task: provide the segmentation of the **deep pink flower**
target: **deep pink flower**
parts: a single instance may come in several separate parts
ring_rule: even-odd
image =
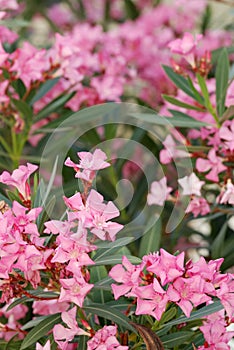
[[[200,181],[198,177],[197,177],[195,173],[193,173],[190,175],[185,177],[178,180],[179,184],[182,186],[183,190],[183,195],[194,195],[201,196],[201,188],[205,183],[204,181]]]
[[[184,272],[184,252],[183,252],[176,256],[172,255],[161,248],[160,250],[160,254],[159,259],[156,260],[151,266],[147,267],[147,270],[154,273],[156,276],[160,278],[160,281],[163,286],[169,282],[170,282],[174,281],[177,277],[182,276]]]
[[[146,314],[151,315],[157,319],[158,320],[160,320],[164,311],[165,311],[168,300],[169,300],[165,290],[163,289],[156,278],[155,277],[153,281],[154,282],[149,285],[145,286],[141,286],[137,287],[134,289],[134,293],[137,297],[137,302],[136,315]]]
[[[119,342],[116,337],[117,330],[117,326],[104,326],[104,327],[96,332],[92,339],[90,339],[87,343],[87,350],[127,350],[130,348],[127,346],[121,346]]]
[[[32,173],[36,171],[38,168],[38,166],[28,163],[27,162],[27,166],[23,165],[19,166],[20,167],[12,172],[14,173],[10,174],[9,172],[5,171],[1,174],[0,178],[0,182],[4,183],[4,184],[16,187],[25,200],[30,199],[30,189],[29,185],[27,181]]]
[[[198,158],[196,163],[196,167],[199,172],[205,172],[210,171],[205,177],[209,180],[216,182],[220,181],[219,180],[218,174],[226,170],[227,168],[226,166],[222,164],[222,158],[218,157],[214,149],[211,149],[208,154],[208,159]]]

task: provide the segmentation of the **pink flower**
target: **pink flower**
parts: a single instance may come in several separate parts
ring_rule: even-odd
[[[1,174],[0,178],[0,182],[4,183],[4,184],[13,186],[17,188],[19,192],[25,200],[30,199],[30,189],[29,185],[27,181],[32,173],[36,171],[38,168],[38,166],[28,163],[27,162],[27,166],[23,165],[19,166],[20,167],[12,172],[14,173],[10,174],[9,172],[5,171]]]
[[[62,286],[59,300],[60,302],[64,302],[65,301],[74,303],[80,307],[82,307],[84,300],[84,299],[89,292],[93,287],[93,284],[88,284],[84,279],[81,273],[82,272],[77,271],[77,275],[73,277],[75,278],[60,279],[60,282]],[[79,274],[81,276],[78,276],[78,272]]]
[[[183,158],[190,157],[190,155],[187,151],[183,150],[180,150],[176,148],[177,146],[176,142],[174,140],[171,135],[168,135],[163,143],[165,149],[161,150],[160,155],[160,162],[163,164],[168,164],[173,160],[176,158]]]
[[[218,158],[214,149],[211,149],[208,154],[208,159],[198,158],[196,163],[196,167],[199,172],[205,172],[210,171],[205,177],[209,180],[216,182],[220,181],[219,180],[218,174],[226,170],[228,168],[222,164],[222,158],[219,157]]]
[[[0,8],[1,12],[3,10],[17,10],[19,6],[20,5],[18,5],[16,0],[0,0]]]
[[[168,295],[169,300],[175,302],[183,311],[187,317],[190,317],[190,314],[194,306],[192,305],[197,306],[203,303],[211,300],[211,298],[204,293],[204,285],[206,281],[202,280],[199,275],[189,278],[178,277],[173,283],[169,285],[167,292],[167,297]]]
[[[234,205],[234,186],[229,178],[226,185],[226,189],[225,191],[221,193],[218,199],[221,204],[225,204],[227,203],[233,205]]]
[[[127,346],[121,346],[116,337],[117,327],[118,326],[104,326],[104,327],[96,332],[92,339],[90,339],[87,343],[87,350],[127,350],[130,348]]]
[[[32,306],[33,308],[33,312],[34,314],[43,315],[51,315],[60,312],[66,311],[69,307],[69,303],[65,302],[59,302],[58,299],[53,299],[49,300],[44,300],[34,301]]]
[[[155,204],[161,206],[163,206],[165,202],[168,198],[168,196],[172,190],[172,188],[171,187],[167,187],[167,179],[168,178],[164,177],[159,181],[156,181],[151,184],[151,187],[150,192],[147,197],[147,201],[148,205],[152,205]]]
[[[122,260],[122,264],[118,264],[113,267],[109,272],[109,276],[117,282],[121,284],[119,285],[113,284],[111,285],[113,293],[114,293],[114,298],[117,299],[121,296],[126,294],[131,295],[131,291],[140,284],[141,280],[140,275],[143,269],[143,265],[139,265],[135,266],[136,265],[131,264],[127,257],[123,256]]]
[[[200,34],[199,34],[194,37],[191,33],[185,32],[183,38],[181,39],[177,39],[169,43],[168,46],[174,54],[175,53],[181,55],[193,66],[195,65],[195,53],[198,42],[204,36]]]
[[[201,194],[200,189],[201,191],[201,187],[206,183],[204,181],[200,181],[198,177],[197,177],[195,173],[193,173],[188,176],[185,176],[185,177],[178,180],[179,184],[182,186],[183,190],[183,195],[195,195],[200,196]]]
[[[231,151],[234,151],[234,120],[230,121],[225,121],[219,130],[219,135],[222,140],[224,140],[224,143],[225,147]]]
[[[119,216],[119,210],[110,200],[107,204],[103,203],[103,197],[99,193],[92,189],[87,199],[87,204],[91,212],[92,218],[90,222],[90,229],[92,233],[102,240],[109,239],[114,241],[116,235],[123,227],[123,225],[110,221],[109,220],[115,217]]]
[[[169,300],[165,290],[163,289],[156,278],[154,278],[153,283],[149,284],[151,285],[136,287],[134,291],[134,292],[137,297],[137,302],[136,315],[146,314],[151,315],[157,319],[158,320],[160,320],[164,311],[165,311],[168,300]]]
[[[43,346],[38,343],[36,343],[36,350],[50,350],[51,349],[50,346],[50,340],[48,340],[44,346]]]
[[[83,179],[91,183],[94,178],[95,174],[97,170],[103,169],[110,166],[110,164],[105,161],[107,158],[106,154],[102,151],[100,149],[96,149],[93,154],[89,152],[79,152],[77,153],[80,159],[80,163],[78,165],[70,160],[69,156],[65,162],[65,166],[66,165],[70,167],[73,167],[76,172],[76,173],[75,177]],[[81,172],[80,169],[84,169]]]
[[[172,255],[161,248],[160,250],[160,254],[159,258],[150,266],[146,268],[149,272],[153,272],[156,276],[160,278],[160,281],[163,286],[169,282],[170,282],[174,281],[177,277],[182,276],[184,272],[184,252],[183,252],[176,256]]]
[[[203,198],[194,197],[190,202],[185,212],[188,213],[192,212],[195,218],[196,217],[199,215],[201,215],[203,216],[209,213],[210,211],[210,207],[207,201]]]
[[[74,336],[77,335],[88,335],[90,334],[79,328],[76,319],[76,313],[77,309],[78,308],[74,307],[73,308],[66,312],[66,311],[62,312],[61,317],[62,317],[62,321],[69,327],[67,328],[66,328],[60,324],[54,326],[53,331],[54,338],[57,344],[59,345],[60,349],[65,350],[68,348],[68,342],[72,340],[73,340]]]

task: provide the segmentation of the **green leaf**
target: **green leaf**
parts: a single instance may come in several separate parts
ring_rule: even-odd
[[[95,283],[102,280],[108,276],[106,267],[104,266],[92,266],[92,268],[90,270],[90,283]],[[104,304],[110,299],[112,295],[110,292],[108,294],[106,290],[102,289],[94,288],[91,293],[91,299],[97,303]]]
[[[145,233],[143,237],[141,239],[139,250],[139,256],[142,257],[145,255],[149,254],[150,252],[154,252],[158,250],[160,246],[161,237],[162,227],[161,219],[159,218],[158,218],[155,223],[149,231]],[[155,221],[155,219],[153,216],[153,221]]]
[[[37,92],[33,98],[30,102],[31,107],[33,104],[39,100],[44,96],[56,85],[60,78],[61,77],[56,77],[56,78],[48,80],[43,84],[42,85]]]
[[[163,68],[165,72],[170,79],[176,86],[177,87],[183,91],[189,96],[193,98],[195,100],[200,103],[202,101],[202,97],[201,95],[199,99],[197,95],[198,94],[195,94],[193,89],[191,88],[190,84],[187,79],[182,76],[175,73],[171,67],[163,65]]]
[[[136,333],[135,328],[130,325],[130,321],[124,314],[117,310],[111,307],[109,307],[105,305],[93,304],[88,305],[90,306],[84,306],[83,309],[85,312],[93,314],[104,318],[110,320],[115,323],[135,333]]]
[[[47,318],[47,316],[41,316],[37,317],[31,320],[25,324],[21,327],[22,330],[26,330],[32,328],[36,326],[43,320]]]
[[[169,321],[176,316],[177,312],[177,308],[175,307],[171,307],[170,309],[163,313],[163,314],[160,320],[160,325],[165,323]]]
[[[139,11],[136,6],[132,0],[124,0],[126,12],[128,17],[133,20],[137,18],[139,15]]]
[[[220,231],[214,240],[211,245],[211,253],[212,259],[216,259],[222,257],[223,255],[223,251],[225,239],[226,233],[228,227],[228,223],[226,221],[221,228]]]
[[[171,321],[164,325],[176,325],[181,323],[185,323],[191,321],[203,318],[206,316],[207,316],[223,309],[223,306],[219,300],[217,300],[212,304],[202,307],[202,308],[191,313],[190,317],[188,318],[185,316],[179,317],[178,319]]]
[[[36,291],[32,290],[33,291],[26,291],[29,293],[33,296],[35,296],[41,298],[49,298],[53,299],[59,295],[53,292]],[[15,300],[8,306],[7,311],[9,311],[15,307],[16,306],[20,304],[22,304],[30,301],[34,301],[36,299],[32,297],[32,298],[25,296],[22,297]]]
[[[55,325],[61,322],[61,318],[60,314],[49,315],[46,319],[43,320],[27,334],[22,343],[20,349],[21,350],[25,349],[31,345],[36,343],[39,339],[48,333],[54,326]]]
[[[216,64],[217,60],[218,61],[220,54],[224,48],[225,49],[226,49],[228,54],[234,53],[234,46],[230,46],[228,47],[221,47],[217,49],[212,51],[212,64]]]
[[[100,257],[96,259],[95,258],[93,259],[95,262],[95,266],[104,265],[111,265],[120,264],[122,263],[122,259],[123,255],[117,254],[119,255],[113,255],[107,256],[100,258]],[[126,255],[126,256],[131,263],[134,264],[139,264],[141,263],[141,259],[138,258],[138,257]]]
[[[97,247],[99,248],[96,254],[93,259],[96,261],[96,260],[104,258],[105,256],[109,256],[121,248],[121,247],[126,245],[133,241],[133,238],[131,237],[126,237],[118,239],[116,241],[112,242],[100,242],[100,244],[96,244]],[[106,248],[102,248],[103,245]]]
[[[188,345],[183,349],[186,350],[194,350],[194,346],[193,346],[194,344],[197,349],[200,346],[204,345],[205,340],[203,335],[204,334],[200,333],[198,335],[193,338],[195,339],[192,339],[192,343]]]
[[[56,202],[56,197],[54,196],[52,196],[46,205],[42,212],[38,218],[38,223],[39,225],[38,230],[41,234],[42,233],[44,228],[44,223],[50,219],[51,215],[53,212],[54,207]]]
[[[24,118],[25,120],[25,117],[30,119],[32,118],[33,114],[32,108],[25,102],[21,100],[12,99],[11,101],[12,101],[15,106],[22,115]]]
[[[79,338],[79,342],[77,350],[86,350],[87,348],[87,341],[90,339],[86,336],[80,336]]]
[[[21,100],[26,92],[26,88],[22,80],[20,79],[18,79],[14,81],[11,84],[14,88],[18,94],[20,98]]]
[[[75,92],[70,93],[65,95],[61,95],[46,106],[35,116],[34,121],[36,122],[44,118],[49,116],[52,112],[56,112],[59,108],[63,107],[75,94]]]
[[[203,122],[199,121],[193,118],[182,112],[176,110],[168,109],[171,114],[172,114],[174,118],[169,118],[173,121],[171,122],[173,126],[181,127],[194,128],[199,128],[203,126],[207,126],[210,124]],[[170,120],[169,121],[170,123]]]
[[[191,339],[194,334],[192,331],[178,331],[178,332],[165,335],[161,337],[161,342],[162,340],[163,344],[165,347],[174,349],[175,347],[185,343],[186,342],[190,339]]]
[[[163,96],[162,94],[163,99],[172,104],[180,107],[192,110],[201,111],[199,112],[204,112],[204,109],[188,104],[178,100],[175,98],[171,96],[163,94]]]
[[[219,57],[217,64],[215,75],[216,81],[216,104],[217,112],[220,118],[222,116],[225,110],[225,103],[227,90],[228,86],[229,72],[229,61],[228,54],[226,49],[223,49],[220,54]]]

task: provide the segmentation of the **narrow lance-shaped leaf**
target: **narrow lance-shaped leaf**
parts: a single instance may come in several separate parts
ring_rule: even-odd
[[[220,118],[222,116],[225,110],[225,103],[227,90],[228,86],[229,72],[229,62],[227,50],[224,48],[221,52],[218,61],[215,74],[216,82],[216,104],[217,112]]]

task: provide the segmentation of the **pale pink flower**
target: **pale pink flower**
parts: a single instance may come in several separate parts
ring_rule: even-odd
[[[229,151],[234,151],[234,120],[230,121],[225,121],[219,130],[219,135],[222,141],[223,139],[224,141],[225,148],[231,150]]]
[[[147,201],[148,205],[152,205],[155,204],[161,206],[163,206],[165,202],[168,198],[168,196],[172,190],[172,188],[167,186],[167,179],[168,178],[164,177],[159,181],[154,181],[151,185],[150,193],[149,193],[147,197]]]
[[[90,182],[94,179],[95,173],[98,170],[103,169],[110,166],[110,164],[106,162],[107,157],[105,153],[101,150],[100,149],[96,149],[93,154],[89,152],[79,152],[76,154],[80,157],[80,162],[77,164],[71,161],[72,160],[68,157],[66,161],[65,160],[65,165],[70,166],[68,167],[73,167],[76,172],[76,173],[75,177],[83,179],[89,182]],[[83,168],[83,171],[79,170]]]
[[[232,180],[228,179],[225,190],[222,192],[221,193],[219,197],[218,196],[218,201],[222,204],[229,204],[234,205],[234,186],[231,181]]]
[[[33,312],[34,314],[43,315],[51,315],[60,312],[66,311],[69,307],[69,303],[65,302],[59,302],[59,300],[57,299],[52,299],[50,300],[42,300],[34,301],[32,306],[33,308]]]
[[[188,213],[192,212],[194,216],[195,217],[197,217],[199,215],[203,216],[209,213],[210,211],[210,207],[206,199],[202,198],[195,197],[193,198],[192,198],[185,212]]]
[[[73,340],[74,336],[77,335],[88,335],[90,334],[86,332],[80,328],[79,329],[76,319],[76,315],[77,309],[78,308],[74,307],[68,311],[65,311],[61,313],[62,321],[69,327],[67,328],[65,327],[60,324],[54,326],[53,331],[54,338],[56,342],[62,350],[66,350],[68,347],[68,342],[72,340]]]
[[[44,346],[40,345],[42,344],[36,343],[36,350],[50,350],[51,349],[50,346],[50,341],[49,339]]]
[[[215,149],[211,149],[208,154],[208,159],[198,158],[196,163],[196,167],[199,172],[205,172],[209,171],[209,172],[205,177],[209,180],[213,181],[214,182],[218,182],[219,180],[218,174],[226,170],[227,168],[226,166],[222,164],[222,158],[218,157],[216,154]]]
[[[5,10],[17,10],[19,6],[16,0],[0,0],[0,11]]]
[[[161,248],[160,250],[160,254],[159,258],[150,266],[146,268],[149,272],[153,272],[156,276],[160,278],[160,281],[163,286],[169,282],[170,282],[174,281],[177,277],[182,276],[184,272],[184,252],[183,252],[176,256],[173,255]]]
[[[234,317],[234,275],[232,274],[227,274],[227,278],[229,278],[225,281],[221,281],[220,286],[220,288],[216,290],[216,295],[220,300],[223,305],[230,320]]]
[[[195,173],[193,173],[188,176],[186,176],[178,180],[179,184],[182,186],[183,190],[183,195],[194,195],[201,196],[201,188],[205,183],[204,181],[200,181],[198,177],[197,177]]]
[[[178,54],[182,56],[193,66],[195,65],[195,56],[196,48],[198,44],[198,41],[204,36],[200,34],[193,36],[191,33],[185,32],[183,38],[181,39],[176,39],[168,44],[168,46],[171,50],[174,53]]]
[[[183,158],[190,157],[190,154],[186,151],[177,149],[177,145],[171,135],[168,135],[163,143],[165,149],[161,150],[160,153],[160,162],[163,164],[168,164],[173,160],[175,160],[175,158]]]
[[[87,350],[127,350],[130,348],[127,346],[121,346],[119,342],[116,337],[117,330],[117,326],[104,326],[104,327],[96,332],[92,339],[90,339],[87,343]]]
[[[24,199],[29,199],[30,197],[30,189],[29,185],[27,181],[32,173],[36,171],[38,168],[38,166],[28,163],[27,162],[27,166],[23,165],[19,166],[19,168],[13,171],[12,174],[6,171],[3,172],[0,177],[0,182],[4,183],[4,184],[16,187]]]
[[[60,302],[64,302],[65,301],[74,303],[80,307],[82,307],[84,300],[84,299],[89,292],[93,287],[93,284],[88,284],[84,279],[82,275],[78,270],[76,276],[73,277],[75,278],[60,279],[60,282],[62,286],[59,300]],[[77,276],[79,272],[80,276]]]

